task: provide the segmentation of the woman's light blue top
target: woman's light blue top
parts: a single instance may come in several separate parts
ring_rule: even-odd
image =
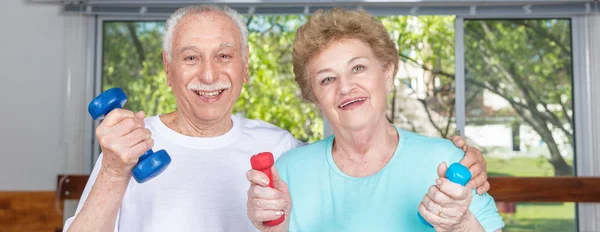
[[[460,160],[465,153],[453,145],[451,141],[440,138],[431,138],[397,128],[399,136],[399,140],[395,153],[386,166],[373,175],[359,178],[350,176],[342,172],[333,161],[332,154],[333,136],[317,142],[289,151],[277,160],[276,166],[282,179],[288,184],[292,200],[290,231],[379,231],[434,231],[434,229],[426,226],[419,220],[417,214],[419,205],[430,186],[434,184],[437,177],[437,166],[444,161],[449,165]],[[498,213],[493,199],[489,194],[478,195],[473,191],[473,198],[469,209],[488,232],[503,228],[504,224]]]

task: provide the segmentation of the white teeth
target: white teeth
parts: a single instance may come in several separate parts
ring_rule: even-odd
[[[204,92],[196,91],[196,93],[200,96],[201,96],[209,98],[213,98],[215,97],[224,91],[225,90],[220,90],[216,91],[208,92]]]
[[[342,108],[352,103],[361,101],[365,101],[367,99],[365,98],[360,98],[353,100],[349,102],[347,102],[339,106],[339,108]]]

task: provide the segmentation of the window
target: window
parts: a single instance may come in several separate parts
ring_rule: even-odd
[[[539,19],[483,20],[474,19],[464,21],[466,121],[465,134],[470,143],[479,147],[487,156],[489,174],[499,176],[571,176],[575,174],[573,163],[574,154],[573,119],[571,29],[570,19]],[[571,203],[502,203],[498,206],[506,208],[509,229],[520,230],[531,228],[540,231],[575,231],[575,205]]]
[[[246,117],[264,120],[287,130],[300,140],[313,142],[323,137],[323,123],[319,112],[312,103],[303,102],[292,72],[290,43],[292,44],[296,29],[305,22],[305,17],[296,15],[283,15],[281,16],[251,16],[245,18],[249,29],[249,39],[250,55],[249,60],[250,78],[234,107],[233,111]],[[129,97],[125,107],[134,111],[144,110],[147,115],[165,114],[176,109],[174,96],[167,85],[162,60],[162,36],[164,32],[164,21],[139,21],[135,22],[113,21],[104,21],[103,26],[102,91],[114,87],[122,87]]]
[[[456,114],[455,102],[456,98],[455,41],[454,16],[401,16],[381,18],[397,41],[401,58],[395,89],[391,95],[388,108],[388,119],[405,129],[436,137],[451,137],[458,130],[464,130],[468,143],[481,149],[487,160],[489,174],[493,176],[555,176],[574,175],[573,158],[573,116],[570,19],[488,20],[464,20],[464,31],[464,35],[465,87],[466,124],[464,128],[458,128],[457,119],[464,116]],[[497,206],[504,216],[507,226],[504,231],[575,231],[575,203],[528,203],[498,202]]]
[[[574,175],[573,77],[572,73],[571,24],[570,19],[470,19],[464,21],[464,33],[455,33],[455,16],[386,16],[379,17],[398,44],[400,61],[394,90],[389,99],[388,119],[402,128],[430,136],[448,137],[462,130],[470,144],[480,148],[487,158],[489,175],[516,176],[541,176]],[[252,15],[245,18],[249,27],[250,65],[250,79],[234,108],[234,113],[267,121],[292,132],[295,137],[308,142],[323,138],[323,122],[317,108],[310,103],[301,102],[299,89],[293,79],[290,49],[296,30],[307,18],[302,15]],[[126,107],[134,111],[143,110],[149,115],[163,114],[174,110],[176,106],[170,89],[166,84],[162,56],[163,21],[102,21],[102,90],[119,86],[125,90],[129,97]],[[505,231],[576,231],[575,203],[529,203],[497,202],[507,224]],[[455,59],[455,40],[458,36],[464,39],[465,90],[457,90],[457,71]],[[457,94],[465,95],[465,115],[456,112]],[[459,125],[458,120],[466,121],[464,127]]]

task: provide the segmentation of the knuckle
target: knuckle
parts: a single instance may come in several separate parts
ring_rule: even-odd
[[[254,196],[256,197],[261,195],[260,192],[259,188],[256,186],[255,186],[251,189],[252,191],[253,196]]]
[[[440,202],[442,199],[442,195],[438,192],[434,192],[432,195],[432,199],[435,201]]]
[[[128,128],[132,128],[135,127],[135,122],[133,118],[127,118],[123,120],[122,119],[121,123],[124,127]]]
[[[115,143],[112,143],[108,141],[105,141],[105,146],[108,150],[113,151],[117,156],[120,150],[120,145]],[[107,140],[106,138],[103,140]]]
[[[107,144],[108,146],[108,141],[106,140],[108,140],[106,136],[99,136],[98,139],[99,144],[102,146],[108,147]]]
[[[254,191],[253,188],[255,187],[251,186],[247,191],[248,201],[250,204],[250,199],[252,199],[254,195]]]
[[[251,182],[251,171],[253,170],[248,170],[246,173],[246,179]]]
[[[428,192],[428,193],[432,194],[435,193],[437,188],[435,188],[437,187],[433,185],[429,187]]]
[[[143,134],[145,134],[149,139],[152,135],[152,132],[148,129],[147,128],[143,128]]]
[[[150,138],[146,141],[148,141],[148,148],[150,148],[154,146],[154,140],[151,138]]]
[[[99,126],[95,129],[95,133],[96,137],[101,137],[101,136],[103,133],[103,126]]]

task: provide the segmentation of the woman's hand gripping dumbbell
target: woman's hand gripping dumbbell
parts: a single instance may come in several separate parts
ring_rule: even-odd
[[[286,183],[280,178],[274,165],[274,158],[271,152],[262,152],[251,157],[251,165],[252,169],[247,172],[247,179],[250,181],[251,185],[248,191],[247,212],[251,221],[258,230],[265,232],[278,232],[287,231],[289,223],[289,218],[285,215],[291,211],[291,197]]]
[[[438,173],[439,177],[436,181],[436,185],[430,187],[419,207],[418,218],[426,225],[430,227],[435,227],[437,231],[464,231],[460,228],[468,224],[467,221],[471,215],[468,208],[472,198],[471,190],[464,186],[468,183],[472,176],[468,168],[459,163],[453,163],[449,168],[443,163],[438,166]]]
[[[139,183],[145,182],[153,178],[163,172],[171,162],[171,158],[165,150],[160,150],[154,153],[151,149],[154,144],[150,131],[144,127],[144,112],[142,111],[136,113],[122,108],[127,100],[127,96],[121,88],[112,88],[101,94],[91,101],[88,107],[88,111],[94,120],[104,119],[96,130],[96,135],[103,153],[102,169],[115,177],[129,178],[133,174],[134,179]]]

